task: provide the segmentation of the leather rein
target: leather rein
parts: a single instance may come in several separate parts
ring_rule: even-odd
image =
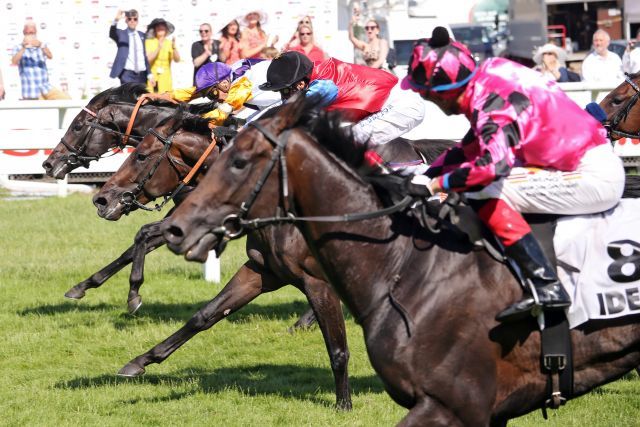
[[[256,129],[271,143],[274,148],[269,162],[263,171],[247,199],[240,205],[240,212],[227,215],[222,221],[221,225],[213,229],[211,233],[219,235],[228,240],[239,237],[250,230],[255,230],[269,225],[302,222],[349,222],[367,220],[386,216],[405,209],[414,201],[414,197],[407,196],[397,203],[386,208],[370,212],[325,216],[309,216],[303,217],[297,216],[289,207],[288,180],[285,153],[285,149],[290,131],[285,131],[277,137],[262,125],[257,122],[250,122],[246,126],[252,126]],[[280,215],[281,207],[278,207],[276,216],[265,218],[247,219],[247,215],[266,182],[266,181],[279,161],[281,169],[281,199],[284,205],[284,215]]]
[[[609,123],[605,124],[605,128],[607,129],[609,136],[615,134],[624,137],[635,139],[640,139],[640,129],[638,132],[634,133],[618,130],[617,128],[620,123],[621,122],[626,120],[631,110],[640,98],[640,87],[631,79],[629,74],[625,72],[625,82],[631,86],[634,89],[635,93],[619,111],[614,116]]]

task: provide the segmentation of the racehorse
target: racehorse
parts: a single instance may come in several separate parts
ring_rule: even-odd
[[[627,137],[636,139],[640,139],[640,106],[637,102],[640,97],[640,73],[625,76],[625,81],[607,95],[599,104],[604,111],[607,117],[605,125],[608,129],[611,140],[617,140],[623,137]]]
[[[160,363],[196,334],[213,326],[220,320],[243,307],[262,293],[279,289],[290,283],[305,294],[316,316],[328,350],[336,386],[337,407],[345,409],[351,408],[347,369],[349,355],[346,340],[345,325],[339,300],[332,291],[308,250],[302,237],[294,226],[282,227],[271,227],[249,236],[247,240],[247,254],[249,259],[215,298],[198,311],[186,325],[167,339],[147,352],[131,360],[119,373],[128,376],[135,376],[144,373],[144,367],[152,363]],[[131,197],[137,197],[139,203],[146,203],[153,198],[171,194],[187,171],[178,172],[173,164],[193,165],[209,143],[209,134],[206,121],[192,117],[182,118],[176,112],[176,116],[147,136],[116,174],[111,177],[94,199],[100,215],[111,220],[117,220],[127,207],[123,200],[123,195],[128,192]],[[408,143],[403,151],[398,143],[394,148],[386,148],[384,154],[393,154],[396,160],[416,154]],[[452,141],[439,141],[433,143],[431,158],[445,147],[450,146]],[[188,259],[203,260],[209,248],[203,243],[204,250],[194,250]],[[164,160],[160,156],[170,142],[170,147]],[[211,162],[218,154],[214,151],[207,163]],[[137,297],[130,293],[130,300]]]
[[[88,167],[90,161],[99,159],[111,149],[124,148],[123,139],[125,130],[129,121],[138,97],[146,93],[146,85],[134,83],[128,83],[121,86],[105,90],[91,99],[87,105],[76,115],[59,143],[43,163],[43,167],[47,175],[57,179],[63,179],[68,173],[81,166]],[[153,102],[152,104],[139,110],[131,133],[132,137],[125,144],[135,146],[148,129],[174,113],[176,106],[163,102]],[[110,138],[93,138],[95,134],[105,133],[109,134]],[[113,104],[118,104],[117,108],[113,108]],[[112,106],[108,111],[106,106]]]
[[[410,411],[399,425],[460,426],[478,425],[505,426],[508,420],[544,406],[548,397],[547,378],[540,366],[540,336],[535,318],[508,324],[497,324],[494,315],[522,297],[522,290],[509,269],[483,251],[475,251],[468,241],[444,227],[437,232],[419,228],[414,220],[403,213],[347,223],[344,216],[382,210],[378,195],[351,167],[362,161],[362,149],[338,132],[338,121],[321,117],[313,133],[296,124],[307,108],[301,98],[285,105],[272,120],[260,120],[235,137],[234,144],[222,153],[198,186],[162,226],[169,248],[178,253],[188,252],[213,233],[221,239],[268,224],[293,222],[298,215],[298,227],[322,269],[363,330],[369,358],[391,398]],[[574,359],[573,398],[620,377],[640,363],[640,327],[636,316],[606,321],[590,321],[571,330]]]

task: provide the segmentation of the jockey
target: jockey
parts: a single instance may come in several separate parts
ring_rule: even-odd
[[[206,97],[220,103],[215,109],[202,115],[202,117],[209,119],[211,126],[221,126],[232,112],[237,112],[245,106],[260,110],[280,100],[269,92],[264,92],[258,86],[266,80],[266,74],[270,61],[241,60],[231,66],[218,62],[209,63],[202,66],[195,75],[196,86],[174,90],[165,94],[157,95],[153,98],[168,99],[181,102],[187,102],[200,97]]]
[[[341,110],[347,120],[358,122],[352,129],[354,137],[357,141],[374,145],[384,144],[407,132],[419,124],[424,118],[424,102],[417,96],[407,96],[400,88],[394,89],[398,79],[391,73],[369,67],[342,62],[334,58],[328,59],[314,63],[303,54],[293,51],[289,51],[274,59],[268,69],[266,83],[260,86],[261,89],[279,92],[283,100],[288,100],[295,92],[306,91],[306,96],[319,96],[322,105],[328,110]]]
[[[532,295],[502,311],[496,318],[500,321],[515,320],[535,313],[540,309],[563,309],[571,304],[570,298],[559,281],[554,267],[546,257],[520,212],[574,215],[602,212],[615,206],[621,197],[625,179],[622,163],[608,142],[605,129],[587,113],[567,97],[555,83],[542,78],[539,73],[502,58],[491,58],[477,65],[466,46],[449,39],[448,33],[442,26],[433,30],[432,39],[419,41],[414,48],[407,75],[402,82],[402,87],[414,91],[437,105],[447,114],[464,114],[472,126],[461,142],[444,153],[432,164],[425,175],[415,175],[408,184],[410,193],[422,195],[453,191],[463,192],[482,221],[497,237],[504,247],[505,255],[515,263],[530,285]]]

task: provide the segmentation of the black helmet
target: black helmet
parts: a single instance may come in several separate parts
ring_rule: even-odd
[[[269,66],[267,72],[267,82],[259,86],[260,90],[271,91],[279,91],[290,86],[303,79],[310,76],[313,70],[313,62],[305,55],[301,53],[293,51],[289,51],[275,58]]]

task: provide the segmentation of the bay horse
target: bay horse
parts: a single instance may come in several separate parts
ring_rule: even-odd
[[[160,363],[197,333],[208,329],[227,316],[240,309],[261,294],[279,289],[290,283],[303,292],[307,298],[320,327],[328,351],[336,385],[336,403],[339,408],[350,409],[351,405],[347,368],[349,358],[344,321],[340,304],[308,250],[303,238],[294,226],[269,227],[247,237],[247,255],[249,259],[225,286],[217,296],[198,311],[185,326],[157,346],[133,359],[119,371],[121,375],[136,376],[145,372],[145,366],[154,363]],[[180,174],[171,163],[193,165],[209,143],[207,121],[197,118],[183,116],[170,119],[146,137],[122,166],[93,198],[101,217],[117,221],[127,207],[122,202],[122,194],[129,193],[138,197],[140,203],[146,203],[155,198],[171,194],[180,183]],[[385,147],[381,153],[397,160],[413,160],[416,154],[411,145],[405,142],[399,142],[390,147]],[[452,145],[453,141],[433,141],[426,153],[430,161],[445,148]],[[186,258],[192,260],[204,260],[209,247],[204,239],[201,247],[192,251]],[[159,156],[170,137],[172,149],[166,153],[174,157],[173,162],[168,159],[150,164],[149,159]],[[218,155],[215,150],[206,164],[211,163]],[[155,173],[148,175],[150,168],[155,168]],[[139,186],[142,179],[146,182]],[[130,293],[130,299],[136,297]]]
[[[625,81],[609,93],[599,104],[606,114],[607,118],[604,124],[608,129],[610,138],[615,141],[623,137],[627,137],[636,139],[640,139],[640,104],[637,103],[640,98],[640,73],[625,76]]]
[[[224,150],[202,181],[162,226],[169,248],[177,253],[186,253],[214,232],[221,240],[240,233],[243,227],[262,225],[290,220],[292,215],[312,218],[307,222],[297,223],[314,257],[358,323],[362,326],[369,358],[390,397],[409,410],[401,426],[505,426],[510,419],[543,407],[547,398],[547,377],[540,367],[540,336],[535,318],[508,324],[498,324],[494,315],[522,297],[522,289],[508,268],[483,251],[474,251],[470,243],[444,228],[437,234],[417,226],[415,220],[402,213],[355,222],[320,222],[316,218],[376,211],[384,208],[376,192],[352,168],[362,161],[362,148],[340,134],[338,120],[320,117],[320,125],[311,133],[297,123],[307,107],[300,98],[285,105],[273,119],[258,121],[236,136],[233,145]],[[640,363],[640,327],[637,316],[607,321],[591,321],[571,330],[574,360],[573,398],[624,375]]]

